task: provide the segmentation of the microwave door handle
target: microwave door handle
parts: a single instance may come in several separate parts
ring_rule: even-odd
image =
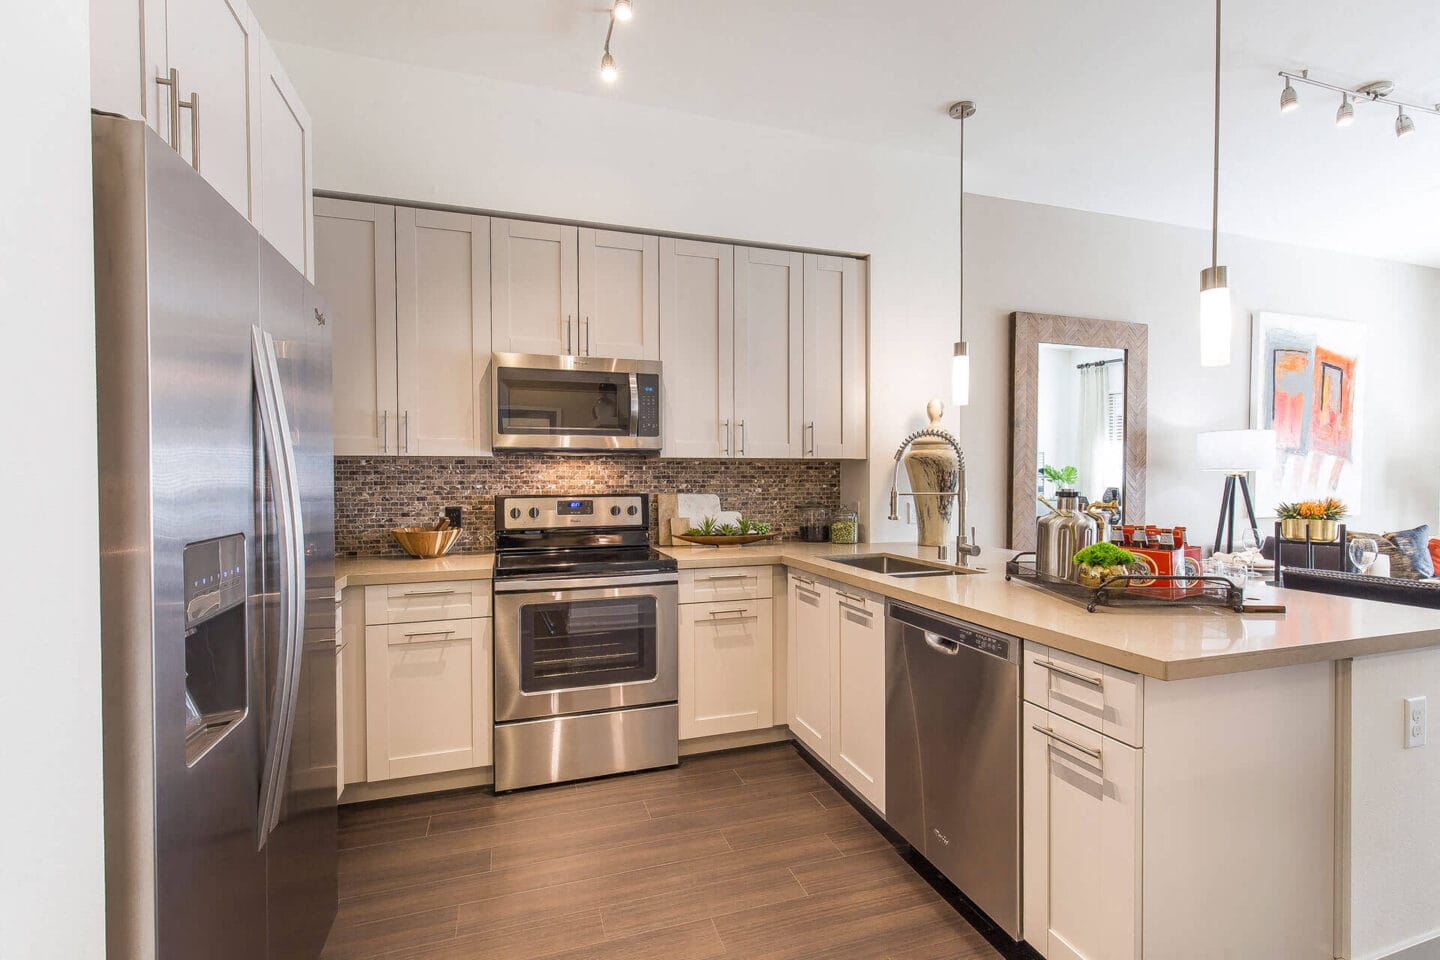
[[[640,428],[639,421],[640,417],[639,402],[638,375],[632,371],[628,376],[630,403],[630,423],[629,436],[638,437]]]
[[[259,400],[262,439],[270,469],[278,523],[281,631],[277,680],[272,699],[261,786],[258,846],[262,848],[279,819],[284,779],[292,740],[301,662],[305,573],[304,532],[299,509],[300,495],[296,456],[281,388],[273,339],[257,327],[251,329],[255,388]]]

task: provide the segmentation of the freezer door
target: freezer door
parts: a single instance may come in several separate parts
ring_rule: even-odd
[[[149,442],[147,478],[111,461],[102,463],[103,482],[149,490],[152,536],[147,545],[153,588],[151,631],[122,640],[153,653],[153,743],[136,743],[131,763],[153,756],[155,779],[155,925],[159,960],[255,960],[264,950],[265,864],[255,845],[263,677],[254,658],[260,620],[256,587],[261,582],[254,542],[253,437],[250,330],[257,317],[257,238],[250,225],[173,151],[141,126],[144,136],[130,138],[144,154],[143,181],[116,188],[144,193],[144,221],[136,235],[147,238],[148,309],[116,310],[96,321],[125,335],[141,364],[107,371],[106,378],[133,377],[127,394],[142,401],[128,410],[102,410],[101,432],[123,430],[137,443]],[[213,743],[187,751],[187,674],[198,692],[203,657],[195,660],[197,636],[215,623],[186,622],[186,547],[214,541],[232,546],[214,552],[217,558],[239,553],[249,590],[241,636],[246,639],[247,652],[211,667],[247,664],[240,701],[245,713]],[[102,395],[102,409],[118,397],[108,389]],[[119,356],[105,354],[101,364],[119,363]],[[106,552],[125,547],[107,541]]]
[[[262,242],[259,271],[261,328],[273,347],[276,403],[283,409],[296,474],[304,577],[300,594],[298,671],[289,692],[293,697],[280,726],[281,741],[273,746],[286,762],[276,788],[273,827],[264,839],[268,863],[269,959],[274,960],[314,960],[320,953],[335,913],[337,903],[335,637],[330,334],[322,303],[313,287],[277,251]],[[276,464],[267,459],[260,478],[264,492],[260,522],[266,554],[267,596],[275,599],[267,606],[266,631],[268,703],[277,703],[276,686],[285,677],[286,633],[281,619],[280,512],[275,509]]]

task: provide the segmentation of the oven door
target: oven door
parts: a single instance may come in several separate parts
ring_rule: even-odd
[[[495,354],[492,380],[494,420],[493,443],[495,448],[588,451],[657,451],[661,448],[660,415],[660,363],[653,362],[584,357]]]
[[[497,589],[495,601],[495,718],[497,722],[548,717],[676,701],[678,692],[678,587],[674,582],[637,585],[586,586],[578,579],[552,589],[507,593]]]

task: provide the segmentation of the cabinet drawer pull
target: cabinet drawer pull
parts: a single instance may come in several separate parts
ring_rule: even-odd
[[[745,580],[750,579],[752,575],[748,574],[741,574],[737,575],[726,575],[708,576],[702,579],[707,582],[715,582]]]
[[[842,598],[865,607],[867,606],[867,601],[863,598],[854,596],[842,591],[836,591],[837,595]]]
[[[709,612],[709,616],[713,619],[732,615],[739,618],[747,618],[750,612],[746,609],[730,609],[726,610],[715,610]]]
[[[1049,660],[1035,659],[1033,663],[1052,672],[1091,686],[1103,691],[1103,678],[1091,676],[1070,670]]]
[[[416,597],[445,596],[454,594],[458,591],[452,589],[447,590],[425,591],[407,591],[402,595],[407,598]]]
[[[450,630],[436,631],[407,632],[403,636],[408,639],[420,637],[448,637],[455,634],[457,630],[451,629]]]
[[[1052,729],[1035,724],[1032,728],[1053,741],[1088,756],[1100,763],[1103,759],[1102,751],[1089,748],[1057,733]]]

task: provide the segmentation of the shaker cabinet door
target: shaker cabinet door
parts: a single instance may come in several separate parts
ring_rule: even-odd
[[[490,223],[488,218],[466,214],[398,207],[396,213],[397,353],[398,374],[399,452],[405,455],[442,456],[477,456],[491,453],[490,400],[485,378],[491,356]]]
[[[579,254],[579,307],[576,352],[588,356],[644,360],[660,360],[659,337],[659,240],[655,236],[582,228],[578,232]]]
[[[885,807],[885,737],[886,715],[884,600],[838,585],[831,587],[832,649],[832,767],[860,794],[883,814]]]
[[[336,456],[396,455],[399,424],[396,375],[396,344],[395,208],[387,205],[323,198],[315,199],[316,285],[326,300],[332,336],[334,452]]]
[[[830,610],[831,589],[822,582],[790,575],[788,596],[788,694],[789,724],[794,735],[820,758],[829,762],[832,754],[832,675],[833,665]]]
[[[1142,751],[1104,736],[1027,702],[1024,706],[1023,751],[1023,897],[1024,939],[1049,960],[1137,960],[1140,956],[1140,870]]]
[[[866,392],[865,324],[863,318],[863,262],[852,258],[804,254],[804,370],[803,455],[830,459],[866,457]]]
[[[258,38],[260,51],[255,104],[258,111],[259,169],[259,197],[257,222],[263,236],[309,279],[315,280],[314,257],[311,131],[310,117],[269,43],[262,37]]]
[[[801,456],[804,369],[803,344],[803,254],[756,248],[736,247],[734,253],[734,418],[734,456],[752,458],[785,458]]]
[[[491,221],[491,286],[493,325],[494,351],[550,355],[580,354],[577,285],[577,227],[497,218]]]
[[[252,222],[259,218],[255,200],[255,175],[260,169],[259,138],[252,126],[252,78],[260,74],[258,27],[245,0],[168,0],[166,11],[167,46],[170,66],[178,70],[180,84],[179,97],[195,106],[182,109],[177,139],[179,151],[226,200]]]
[[[734,456],[734,382],[733,349],[734,328],[733,247],[724,244],[660,238],[661,347],[665,384],[663,424],[664,456],[709,458]]]
[[[689,603],[680,606],[679,689],[681,739],[768,728],[772,725],[773,683],[773,643],[772,600],[764,599],[739,602]]]

